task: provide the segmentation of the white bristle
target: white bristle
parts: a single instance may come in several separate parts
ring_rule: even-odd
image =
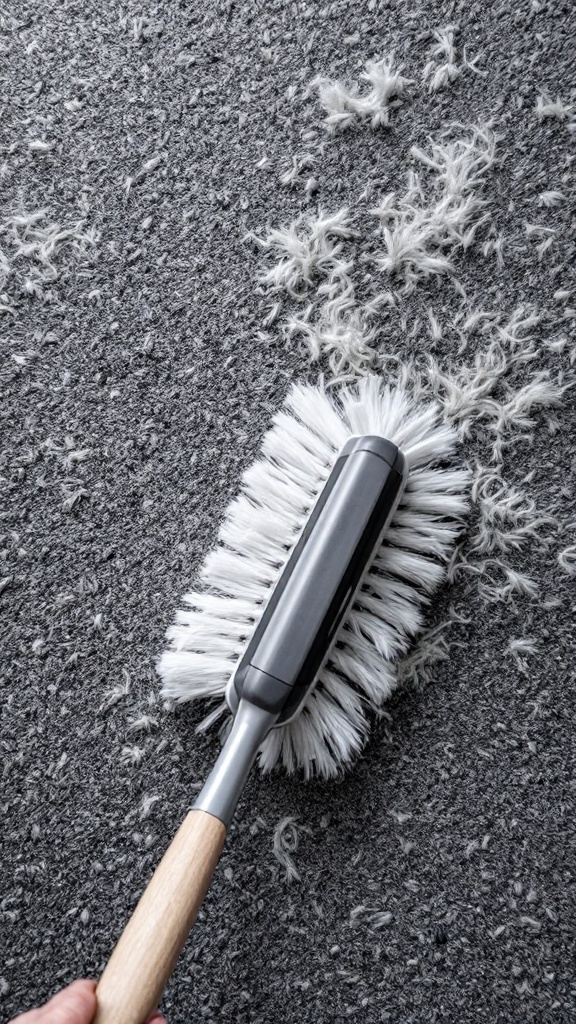
[[[373,375],[335,393],[308,385],[294,386],[264,439],[260,459],[244,473],[239,496],[232,502],[219,534],[217,546],[208,555],[196,581],[196,589],[184,598],[185,607],[168,633],[170,644],[159,663],[164,698],[181,702],[207,697],[222,700],[227,684],[343,444],[354,434],[382,435],[396,443],[405,454],[411,472],[391,527],[339,632],[338,641],[302,713],[289,725],[272,731],[261,746],[259,765],[269,771],[280,761],[289,772],[301,767],[306,775],[334,776],[360,751],[368,735],[370,714],[378,711],[397,685],[396,663],[423,624],[423,610],[445,573],[467,504],[468,471],[453,464],[457,433],[443,421],[438,406],[417,404],[403,389],[390,387]],[[220,714],[221,706],[209,716],[211,724]]]

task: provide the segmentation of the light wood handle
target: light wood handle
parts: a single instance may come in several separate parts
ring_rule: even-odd
[[[158,1004],[167,981],[172,972],[202,903],[221,853],[226,837],[226,827],[219,819],[204,811],[192,810],[188,814],[161,861],[127,925],[99,981],[96,992],[98,1006],[94,1024],[143,1024]]]

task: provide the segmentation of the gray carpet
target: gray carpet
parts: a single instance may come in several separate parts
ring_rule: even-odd
[[[167,713],[159,700],[155,664],[168,625],[291,379],[317,379],[319,369],[273,325],[259,338],[269,304],[255,287],[262,258],[244,234],[289,222],[299,211],[334,210],[355,200],[369,181],[380,195],[404,181],[410,147],[451,123],[493,119],[500,155],[485,191],[505,241],[503,270],[475,250],[460,257],[459,278],[480,307],[511,310],[529,301],[549,316],[537,329],[568,344],[545,353],[541,365],[568,380],[576,320],[568,298],[573,250],[569,199],[541,210],[537,196],[549,188],[570,197],[571,135],[568,121],[534,114],[541,89],[568,102],[574,83],[570,4],[418,4],[159,3],[145,8],[76,0],[38,5],[19,1],[2,16],[2,243],[9,271],[2,304],[2,710],[1,997],[6,1020],[80,975],[97,977],[135,900],[214,758],[218,740],[193,733],[203,708]],[[542,1023],[574,1020],[575,911],[573,577],[559,569],[556,552],[575,541],[576,409],[572,390],[552,421],[543,417],[530,443],[513,447],[504,462],[516,485],[534,470],[529,493],[557,522],[548,545],[534,543],[511,557],[511,564],[538,581],[538,598],[509,604],[482,602],[476,577],[462,573],[431,610],[430,625],[445,621],[451,604],[471,619],[451,626],[449,658],[398,692],[356,768],[337,783],[304,783],[281,774],[251,779],[200,920],[162,1004],[171,1024],[220,1021],[336,1024],[341,1021]],[[362,123],[330,138],[316,164],[317,193],[279,183],[308,129],[322,133],[318,102],[301,94],[315,74],[353,80],[369,57],[393,51],[416,83],[412,98],[377,132]],[[434,28],[458,22],[460,46],[478,65],[435,94],[421,82]],[[302,880],[288,883],[272,851],[274,828],[288,814],[305,826],[294,860]],[[39,240],[28,249],[16,242],[18,212],[41,212]],[[549,225],[557,234],[540,261],[523,222]],[[511,638],[532,637],[538,653],[520,662],[504,653]],[[447,317],[458,297],[445,281],[431,295]],[[405,298],[402,312],[413,318],[429,305],[426,289]],[[145,710],[152,718],[149,733],[130,727]],[[435,356],[452,353],[449,335],[436,344]],[[404,352],[399,320],[395,350]]]

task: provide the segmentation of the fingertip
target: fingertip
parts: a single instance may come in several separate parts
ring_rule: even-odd
[[[95,992],[97,982],[91,979],[84,978],[78,979],[71,983],[64,991],[68,992],[72,990],[79,991],[83,990],[91,993]]]
[[[64,989],[51,999],[44,1009],[50,1010],[50,1021],[59,1024],[61,1019],[63,1024],[90,1024],[96,1009],[95,982],[89,979],[79,979]]]

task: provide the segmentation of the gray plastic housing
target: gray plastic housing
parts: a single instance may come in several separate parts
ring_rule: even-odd
[[[275,716],[275,726],[284,725],[299,713],[329,653],[337,632],[398,504],[407,476],[406,460],[398,447],[386,438],[370,435],[351,438],[342,449],[304,529],[270,597],[262,616],[228,685],[227,701],[235,713],[241,700]]]

